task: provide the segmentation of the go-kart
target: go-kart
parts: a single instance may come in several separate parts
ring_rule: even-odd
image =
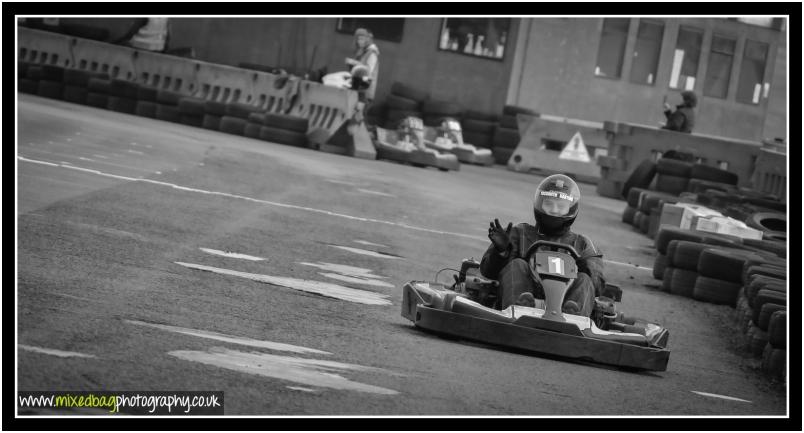
[[[460,123],[454,119],[448,118],[443,120],[440,127],[426,127],[424,134],[424,142],[427,147],[443,152],[455,154],[460,162],[483,165],[494,165],[494,157],[490,149],[478,148],[471,144],[464,142]]]
[[[623,313],[616,311],[615,303],[621,300],[622,293],[618,286],[609,283],[601,295],[595,298],[595,305],[591,317],[562,313],[562,307],[565,295],[578,273],[576,262],[580,256],[572,246],[548,241],[537,241],[529,247],[525,255],[531,270],[540,276],[546,297],[534,307],[515,305],[500,310],[501,302],[498,281],[488,279],[480,274],[478,261],[465,258],[453,284],[421,281],[410,281],[403,286],[402,316],[412,321],[416,327],[432,332],[494,345],[623,367],[638,370],[666,371],[670,351],[666,348],[670,332],[662,326],[639,319],[626,317]]]
[[[447,153],[442,153],[434,149],[427,148],[424,144],[423,133],[423,124],[420,118],[409,117],[403,120],[407,126],[405,130],[401,131],[388,130],[380,127],[376,127],[374,141],[375,148],[377,153],[377,158],[403,162],[419,167],[433,166],[443,171],[460,170],[460,163],[455,155]]]

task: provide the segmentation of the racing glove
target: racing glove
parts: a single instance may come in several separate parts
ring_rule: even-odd
[[[512,224],[510,221],[507,228],[503,229],[498,219],[495,219],[490,225],[488,236],[498,253],[502,255],[507,255],[508,251],[513,247],[510,240],[510,233],[512,228]]]

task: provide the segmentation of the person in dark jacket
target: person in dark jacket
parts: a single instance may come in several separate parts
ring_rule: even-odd
[[[683,91],[681,94],[683,100],[682,104],[677,106],[675,112],[671,111],[671,107],[668,103],[664,102],[664,114],[667,119],[666,125],[662,129],[677,131],[687,133],[691,133],[695,123],[695,113],[694,108],[697,104],[697,98],[694,92],[690,91]]]
[[[545,299],[544,290],[537,274],[530,271],[527,257],[522,256],[536,240],[552,241],[570,245],[582,256],[577,262],[579,274],[565,295],[562,311],[566,313],[590,316],[594,307],[594,297],[600,295],[605,287],[603,256],[588,237],[572,232],[570,228],[579,212],[580,191],[576,183],[566,175],[558,174],[545,178],[536,189],[534,200],[535,225],[521,223],[515,226],[510,222],[505,230],[496,219],[490,223],[488,235],[492,243],[485,252],[480,265],[481,274],[489,278],[498,280],[500,284],[501,310],[512,304],[536,306],[536,299]]]

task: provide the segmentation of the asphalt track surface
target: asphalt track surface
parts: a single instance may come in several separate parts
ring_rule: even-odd
[[[480,257],[487,246],[488,221],[529,221],[532,217],[530,196],[541,177],[463,164],[459,173],[327,154],[20,94],[18,107],[17,192],[18,390],[223,390],[226,414],[265,415],[785,415],[787,408],[785,389],[762,378],[755,362],[742,352],[732,308],[702,303],[660,291],[650,272],[655,252],[650,240],[619,220],[625,202],[596,196],[593,185],[581,184],[583,199],[575,230],[590,236],[605,253],[608,280],[622,285],[624,295],[620,310],[664,324],[670,331],[670,361],[666,372],[646,373],[522,353],[431,335],[415,328],[400,315],[401,287],[407,280],[430,280],[441,267],[457,268],[462,257]]]

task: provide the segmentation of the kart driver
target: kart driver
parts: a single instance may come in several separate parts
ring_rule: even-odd
[[[545,178],[536,189],[533,204],[536,225],[521,223],[514,227],[509,223],[506,229],[502,227],[498,219],[490,223],[488,236],[492,242],[482,258],[480,268],[482,275],[500,281],[501,309],[507,308],[515,299],[517,305],[536,306],[535,298],[544,299],[544,291],[538,275],[530,270],[527,258],[522,256],[536,240],[546,240],[571,245],[581,257],[577,262],[579,274],[566,293],[562,309],[564,313],[590,316],[594,307],[594,297],[600,295],[605,286],[603,274],[604,267],[601,254],[586,236],[572,232],[570,228],[579,212],[580,191],[576,183],[566,175],[558,174]]]

